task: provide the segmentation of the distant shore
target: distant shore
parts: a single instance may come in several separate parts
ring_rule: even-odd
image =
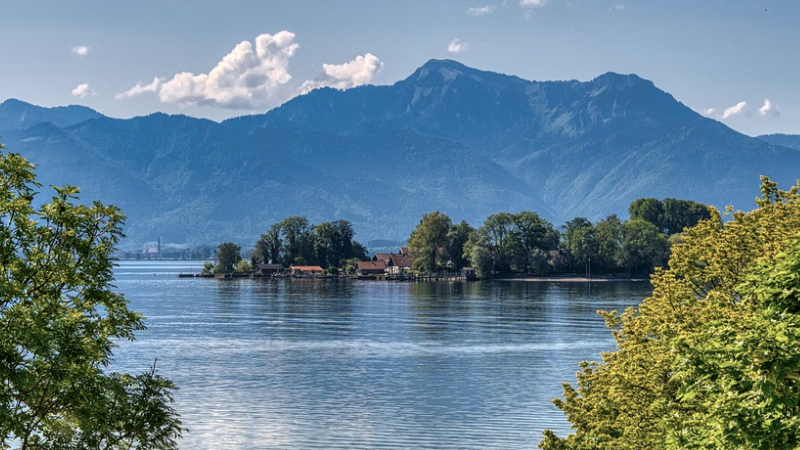
[[[650,280],[647,278],[640,278],[613,276],[599,276],[590,278],[571,275],[565,276],[552,276],[548,277],[528,276],[497,277],[493,279],[496,281],[512,281],[535,282],[559,282],[578,283],[601,282],[645,282]]]

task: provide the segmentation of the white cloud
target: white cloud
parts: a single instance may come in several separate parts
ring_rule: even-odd
[[[469,49],[469,43],[463,42],[456,38],[449,43],[447,51],[451,53],[456,54],[463,52]]]
[[[518,4],[522,7],[533,7],[533,8],[545,6],[545,4],[549,1],[547,0],[520,0]]]
[[[772,117],[780,117],[780,112],[777,107],[777,106],[772,103],[769,99],[765,98],[762,106],[758,110],[759,115],[764,116],[770,115]]]
[[[274,35],[262,34],[255,38],[255,47],[248,41],[241,42],[212,69],[207,73],[196,74],[185,72],[174,75],[172,79],[158,83],[152,88],[158,91],[159,99],[166,103],[175,103],[183,106],[198,105],[210,105],[232,109],[257,109],[273,105],[283,99],[281,87],[287,84],[292,78],[288,71],[290,59],[300,46],[294,42],[295,34],[288,31],[282,31]],[[137,93],[137,83],[129,92]],[[151,86],[139,86],[143,91]]]
[[[89,47],[85,46],[76,46],[71,49],[71,52],[77,55],[81,56],[85,56],[87,55],[89,51]]]
[[[88,83],[82,83],[77,86],[71,91],[72,95],[81,98],[85,98],[92,95],[94,95],[97,93],[91,89]]]
[[[716,109],[714,108],[707,108],[705,109],[697,112],[704,116],[709,117],[714,117],[716,113]]]
[[[469,7],[466,11],[467,15],[475,16],[479,16],[493,13],[494,6],[488,5],[487,6],[477,7]]]
[[[742,112],[747,103],[744,101],[742,101],[731,107],[725,109],[722,116],[723,119],[727,119],[732,116],[738,114]]]
[[[144,85],[140,82],[137,82],[137,84],[129,90],[115,95],[115,99],[120,100],[132,98],[141,95],[145,93],[157,93],[164,81],[164,78],[159,77],[155,77],[153,81],[150,84]]]
[[[376,56],[370,53],[368,53],[362,56],[358,56],[349,62],[337,65],[331,64],[323,64],[324,75],[318,79],[305,81],[300,88],[300,93],[306,93],[314,89],[322,87],[332,87],[338,89],[346,89],[352,87],[368,84],[383,67],[383,62]]]
[[[155,77],[151,83],[145,85],[140,82],[128,90],[115,96],[119,101],[148,93],[156,93],[161,102],[177,104],[181,106],[211,106],[232,109],[257,110],[275,106],[295,95],[305,93],[313,89],[325,86],[344,89],[369,83],[383,67],[383,62],[373,54],[368,53],[343,64],[323,64],[323,75],[314,80],[305,81],[297,89],[289,86],[292,76],[289,71],[289,62],[299,47],[294,41],[295,33],[282,31],[273,35],[263,34],[255,38],[255,45],[248,41],[241,42],[207,73],[196,74],[188,72],[181,72],[169,78]]]
[[[620,11],[624,9],[626,5],[624,4],[616,4],[609,8],[609,11]]]

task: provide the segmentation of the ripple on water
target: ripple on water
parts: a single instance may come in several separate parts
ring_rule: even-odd
[[[175,398],[185,425],[191,430],[182,443],[182,449],[534,449],[546,427],[565,435],[569,425],[549,400],[561,394],[561,381],[572,381],[580,359],[596,359],[614,343],[595,309],[622,309],[647,295],[649,288],[643,285],[582,287],[535,283],[403,284],[341,282],[247,281],[189,280],[161,275],[163,269],[141,263],[117,278],[117,285],[131,301],[132,307],[148,316],[148,330],[138,335],[137,342],[119,344],[114,369],[132,371],[146,370],[157,356],[159,372],[173,379],[180,388]]]

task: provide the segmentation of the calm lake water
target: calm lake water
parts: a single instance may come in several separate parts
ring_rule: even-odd
[[[132,308],[147,315],[147,328],[134,343],[123,343],[116,351],[114,370],[145,372],[157,357],[159,373],[172,379],[180,388],[175,399],[184,423],[190,430],[180,445],[185,449],[536,449],[543,429],[551,428],[565,435],[569,424],[549,400],[561,394],[561,381],[574,382],[579,360],[599,360],[599,352],[613,349],[613,339],[595,310],[620,310],[645,298],[652,290],[647,282],[579,283],[502,282],[444,283],[397,283],[332,280],[228,280],[176,278],[177,272],[199,272],[202,262],[121,262],[116,271],[116,285],[130,301]]]

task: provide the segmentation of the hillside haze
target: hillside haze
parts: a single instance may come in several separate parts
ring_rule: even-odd
[[[313,223],[341,219],[352,221],[360,241],[380,238],[405,239],[424,213],[438,210],[479,227],[489,213],[534,210],[558,226],[577,215],[597,220],[613,212],[624,216],[631,200],[642,197],[690,199],[722,207],[729,205],[750,210],[759,191],[759,175],[768,175],[786,188],[800,177],[800,150],[788,147],[789,139],[778,142],[748,137],[694,112],[648,81],[634,75],[604,74],[590,81],[535,82],[470,68],[456,62],[433,60],[392,86],[364,86],[343,91],[324,88],[296,98],[265,114],[241,117],[220,123],[183,116],[153,115],[124,120],[112,119],[84,107],[42,108],[11,99],[0,105],[0,138],[7,148],[33,160],[43,185],[69,183],[82,187],[82,197],[119,205],[128,216],[125,247],[134,248],[160,237],[166,242],[194,245],[229,240],[250,244],[273,223],[291,215],[306,215]]]

